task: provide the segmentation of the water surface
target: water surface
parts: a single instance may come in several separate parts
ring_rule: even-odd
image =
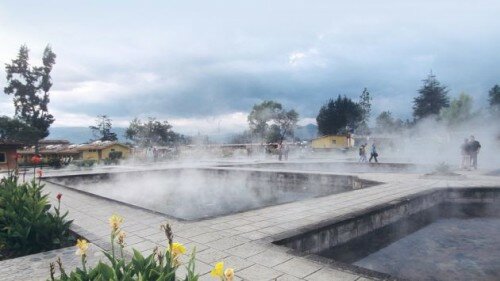
[[[495,280],[500,280],[500,218],[477,218],[465,219],[451,218],[449,219],[440,219],[429,225],[369,255],[353,264],[358,266],[412,280]]]

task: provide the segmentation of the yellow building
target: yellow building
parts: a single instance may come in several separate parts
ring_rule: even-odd
[[[126,145],[116,142],[95,142],[87,145],[82,145],[77,148],[80,153],[79,159],[86,160],[93,160],[98,161],[110,158],[110,153],[114,152],[120,154],[121,154],[121,159],[127,159],[131,154],[132,149]]]
[[[314,149],[319,149],[317,150],[324,149],[326,150],[331,149],[345,149],[350,148],[354,146],[354,139],[349,135],[326,135],[328,136],[323,136],[312,140],[311,147]]]

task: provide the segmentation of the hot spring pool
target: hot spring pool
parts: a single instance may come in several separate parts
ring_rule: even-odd
[[[451,218],[449,219],[441,219],[353,263],[354,265],[396,276],[417,280],[500,280],[500,218],[479,218],[465,219]]]
[[[470,188],[465,189],[447,189],[427,192],[375,207],[350,215],[344,219],[319,224],[316,229],[312,226],[300,234],[277,240],[276,244],[283,245],[323,259],[331,260],[359,274],[383,279],[400,278],[407,280],[468,280],[500,280],[500,188]]]
[[[269,206],[368,187],[377,183],[350,176],[316,174],[312,173],[300,173],[253,171],[208,168],[200,169],[189,169],[168,169],[152,171],[145,171],[50,177],[46,181],[84,192],[133,205],[181,219],[194,220],[223,215]]]

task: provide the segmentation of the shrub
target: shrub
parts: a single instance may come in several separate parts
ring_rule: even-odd
[[[172,281],[180,280],[189,281],[197,281],[199,276],[195,272],[195,249],[191,254],[187,266],[187,274],[183,279],[176,277],[176,272],[181,264],[180,257],[186,252],[186,248],[180,243],[173,242],[173,234],[170,225],[166,224],[162,226],[166,236],[168,244],[167,249],[163,252],[157,248],[149,255],[145,257],[139,252],[133,249],[133,256],[129,259],[125,259],[123,250],[126,236],[121,227],[123,219],[116,215],[112,215],[109,220],[111,231],[111,250],[104,253],[108,261],[107,264],[101,261],[93,268],[87,268],[86,261],[87,253],[89,246],[88,242],[84,240],[79,240],[77,244],[77,255],[81,256],[82,267],[75,270],[67,274],[64,269],[60,260],[50,265],[50,276],[52,281],[102,280],[149,280]],[[230,268],[224,270],[224,266],[222,262],[218,262],[212,272],[212,276],[219,278],[223,281],[232,281],[234,277],[234,270]],[[60,273],[60,278],[55,278],[55,269],[57,263]],[[114,251],[116,246],[119,246],[119,251]],[[119,257],[115,254],[119,252]]]
[[[120,159],[122,159],[123,153],[120,151],[111,151],[109,154],[108,158],[104,159],[104,164],[107,165],[114,165],[118,164]]]
[[[69,229],[72,222],[66,220],[67,212],[61,215],[60,210],[60,202],[61,196],[57,195],[58,201],[58,206],[54,208],[55,213],[50,212],[51,206],[48,201],[47,194],[43,194],[43,186],[34,179],[30,182],[18,183],[18,178],[14,176],[10,176],[0,181],[0,243],[4,248],[0,252],[4,254],[0,259],[35,253],[55,249],[69,244],[74,241]]]
[[[91,159],[87,159],[85,160],[77,160],[72,162],[75,166],[80,167],[92,167],[96,162],[96,161]]]
[[[53,168],[57,169],[62,167],[62,164],[61,159],[57,158],[51,158],[47,161],[47,165]]]
[[[110,160],[118,160],[122,158],[123,157],[123,153],[120,151],[111,151],[108,156]]]

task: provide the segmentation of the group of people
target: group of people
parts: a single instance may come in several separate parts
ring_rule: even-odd
[[[370,157],[368,161],[367,160],[367,150],[368,144],[366,143],[364,144],[362,144],[359,149],[359,155],[360,157],[359,162],[363,163],[366,162],[371,162],[373,158],[375,161],[375,163],[378,163],[378,158],[377,160],[378,154],[375,143],[372,144],[370,153]]]
[[[462,159],[461,168],[464,169],[468,169],[472,168],[477,169],[477,158],[479,151],[481,147],[480,143],[476,140],[474,136],[470,136],[469,140],[466,138],[461,146],[461,151]]]
[[[288,160],[289,148],[289,146],[280,142],[277,146],[278,156],[279,161],[282,161],[283,157],[285,159],[283,160]]]

